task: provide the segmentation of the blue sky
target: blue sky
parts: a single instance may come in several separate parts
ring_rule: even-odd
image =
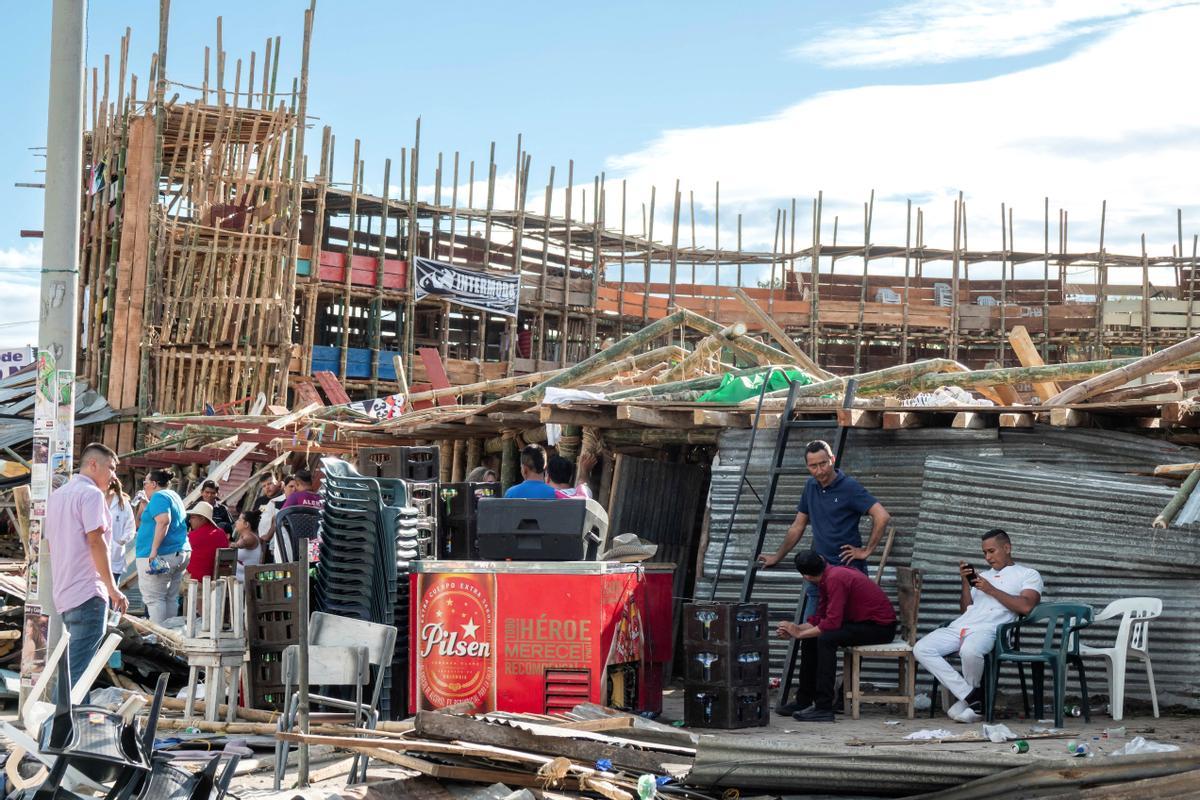
[[[368,184],[379,189],[384,160],[411,144],[414,119],[422,117],[423,183],[430,179],[437,150],[462,152],[464,161],[486,162],[489,142],[496,141],[500,175],[511,171],[519,131],[533,159],[532,197],[540,197],[549,165],[556,164],[561,187],[569,158],[575,159],[577,185],[603,170],[629,180],[632,204],[658,186],[660,211],[669,209],[674,177],[696,190],[702,245],[708,243],[713,180],[722,180],[722,244],[732,244],[734,214],[746,213],[746,243],[769,248],[775,211],[797,196],[803,209],[819,188],[827,194],[826,238],[839,208],[861,242],[861,205],[871,188],[877,190],[877,241],[902,239],[904,197],[927,204],[927,230],[936,232],[957,189],[966,189],[981,218],[972,236],[998,236],[999,200],[1018,205],[1018,226],[1041,232],[1041,197],[1072,207],[1072,236],[1094,236],[1101,199],[1110,200],[1110,221],[1163,228],[1157,235],[1169,250],[1175,205],[1200,212],[1190,186],[1137,160],[1195,156],[1197,112],[1186,109],[1188,93],[1164,58],[1161,34],[1197,21],[1195,4],[1164,0],[855,2],[523,3],[411,4],[322,0],[317,6],[308,112],[338,135],[337,177],[346,178],[353,138],[362,139]],[[20,228],[41,228],[41,191],[12,188],[16,181],[39,181],[43,160],[30,148],[44,144],[50,2],[9,6],[6,60],[0,87],[11,108],[0,136],[0,278],[9,286],[36,282],[36,243],[18,238]],[[169,76],[185,83],[200,83],[204,45],[215,45],[215,18],[222,15],[229,68],[276,34],[283,36],[281,77],[297,73],[304,3],[299,0],[176,0],[172,8]],[[157,2],[93,0],[88,17],[89,66],[114,53],[126,25],[133,29],[131,65],[144,92],[149,56],[156,45]],[[0,298],[0,346],[33,339],[32,328],[10,324],[36,315],[28,290]],[[1092,81],[1106,81],[1103,107],[1091,106],[1092,120],[1066,125],[1055,112],[1082,118]],[[1113,62],[1150,86],[1111,80],[1094,65]],[[1108,160],[1104,181],[1090,182],[1089,161]],[[1138,144],[1151,127],[1159,137],[1152,151]]]

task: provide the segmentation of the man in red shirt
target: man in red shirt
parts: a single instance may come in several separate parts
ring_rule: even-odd
[[[197,581],[202,581],[204,577],[214,576],[216,551],[230,546],[229,536],[213,522],[213,507],[207,502],[199,501],[189,510],[187,520],[189,528],[188,539],[192,552],[191,558],[186,568],[191,578]]]
[[[833,721],[838,647],[889,643],[895,639],[897,617],[890,601],[880,587],[858,569],[829,565],[822,556],[813,551],[796,555],[795,566],[805,580],[817,586],[819,593],[817,611],[804,623],[780,622],[776,635],[801,640],[801,664],[799,676],[798,703],[802,708],[792,716],[799,721]]]

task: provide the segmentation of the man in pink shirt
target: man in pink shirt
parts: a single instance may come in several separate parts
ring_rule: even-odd
[[[81,454],[79,472],[63,487],[52,492],[48,500],[44,528],[44,542],[49,549],[53,587],[53,602],[71,638],[68,647],[68,672],[65,676],[73,686],[97,651],[105,630],[105,616],[109,601],[121,613],[128,608],[127,598],[115,584],[109,563],[112,520],[104,490],[115,477],[118,456],[103,444],[93,443],[86,446]]]

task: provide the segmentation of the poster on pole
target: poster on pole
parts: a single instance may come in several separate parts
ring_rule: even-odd
[[[520,293],[520,275],[499,275],[452,265],[429,259],[417,257],[415,279],[417,301],[431,295],[459,305],[509,317],[517,317]]]

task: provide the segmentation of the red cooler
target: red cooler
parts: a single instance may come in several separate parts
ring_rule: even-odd
[[[579,703],[590,702],[630,711],[661,711],[663,676],[672,658],[672,586],[674,565],[607,562],[531,562],[411,561],[410,628],[410,711],[431,710],[466,701],[474,703],[477,713],[492,711],[551,713],[568,710]]]

